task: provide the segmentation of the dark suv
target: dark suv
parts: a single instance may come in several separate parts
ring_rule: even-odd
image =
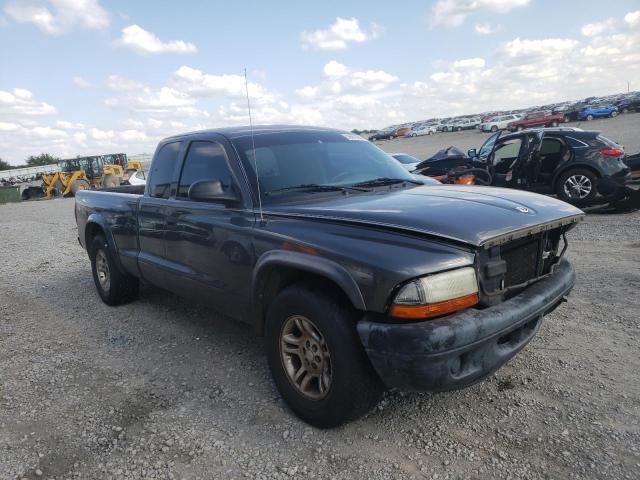
[[[489,170],[492,185],[530,190],[539,193],[555,193],[563,200],[581,206],[589,205],[599,201],[604,203],[622,199],[626,194],[626,186],[629,176],[629,169],[624,160],[625,155],[623,147],[601,135],[596,131],[584,131],[572,128],[548,128],[527,130],[504,135],[500,131],[487,139],[478,152],[473,148],[468,153],[475,166],[481,166]]]

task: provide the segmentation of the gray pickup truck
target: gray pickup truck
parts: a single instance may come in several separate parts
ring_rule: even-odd
[[[268,361],[275,383],[290,408],[305,421],[320,427],[332,427],[359,417],[376,404],[385,388],[442,391],[465,387],[487,377],[515,355],[537,334],[543,315],[562,303],[575,283],[574,269],[563,256],[567,246],[566,233],[584,216],[581,210],[561,201],[527,192],[487,187],[452,186],[411,175],[398,162],[359,136],[333,129],[287,126],[227,128],[167,137],[157,147],[144,191],[132,193],[84,191],[77,194],[75,211],[79,241],[88,253],[97,290],[104,303],[114,306],[136,299],[140,280],[188,298],[209,303],[225,315],[250,324],[258,335],[264,335]]]

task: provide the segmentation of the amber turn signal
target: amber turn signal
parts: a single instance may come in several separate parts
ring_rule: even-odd
[[[406,319],[425,319],[443,315],[474,306],[479,302],[479,298],[478,293],[473,293],[468,295],[435,303],[419,305],[406,305],[392,304],[390,311],[391,317]]]

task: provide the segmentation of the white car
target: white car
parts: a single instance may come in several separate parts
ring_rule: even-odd
[[[514,121],[518,120],[523,117],[517,114],[508,114],[506,115],[502,115],[496,116],[492,118],[488,121],[480,125],[480,130],[487,132],[494,132],[506,129],[509,124]]]
[[[411,131],[404,135],[406,137],[413,137],[425,135],[429,135],[433,134],[437,132],[436,125],[431,124],[429,125],[423,125],[416,127],[414,127]]]
[[[443,126],[442,131],[446,132],[451,131],[459,131],[469,129],[473,129],[480,125],[481,121],[479,118],[467,118],[455,121]]]
[[[139,170],[134,173],[128,178],[128,181],[130,185],[145,185],[146,183],[146,174],[143,170]]]
[[[393,153],[388,155],[390,155],[400,163],[407,171],[412,172],[421,161],[419,159],[407,154],[403,153]]]

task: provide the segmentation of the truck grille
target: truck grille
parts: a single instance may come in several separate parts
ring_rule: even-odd
[[[540,260],[539,258],[541,237],[537,237],[521,239],[510,242],[501,247],[500,257],[506,262],[505,286],[506,288],[524,283],[539,276]]]

